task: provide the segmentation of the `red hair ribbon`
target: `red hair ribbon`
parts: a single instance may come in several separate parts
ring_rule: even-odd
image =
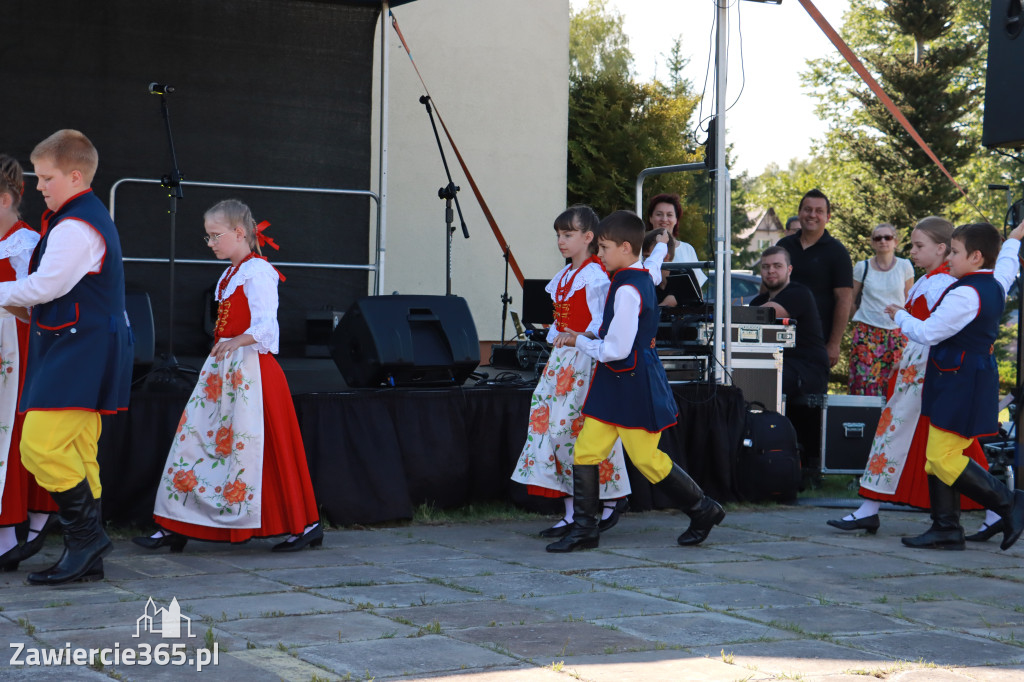
[[[256,225],[257,242],[260,247],[269,246],[276,250],[280,250],[280,246],[276,244],[272,238],[263,234],[266,229],[271,224],[267,221],[262,221]]]

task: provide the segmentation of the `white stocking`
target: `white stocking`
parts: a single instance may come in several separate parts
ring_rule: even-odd
[[[875,515],[877,514],[880,508],[880,502],[875,500],[865,500],[859,508],[851,514],[847,515],[843,520],[855,520],[864,518]]]
[[[35,539],[43,528],[50,516],[48,513],[29,512],[28,516],[29,526],[29,532],[27,537],[27,541],[31,541]]]
[[[0,554],[3,554],[12,549],[17,545],[17,540],[14,526],[0,527]]]

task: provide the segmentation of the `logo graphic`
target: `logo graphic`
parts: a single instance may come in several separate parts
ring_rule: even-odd
[[[144,614],[137,619],[136,633],[132,636],[138,639],[144,631],[156,634],[160,634],[162,638],[182,638],[182,621],[185,621],[185,629],[188,638],[195,637],[191,628],[191,618],[181,615],[180,607],[175,596],[167,608],[158,608],[150,596],[144,609]]]

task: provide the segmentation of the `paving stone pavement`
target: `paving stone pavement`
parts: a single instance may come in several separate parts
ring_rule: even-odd
[[[342,680],[444,680],[474,682],[798,680],[844,682],[877,679],[904,682],[1024,682],[1024,544],[1002,553],[996,539],[956,552],[905,549],[898,538],[922,531],[928,521],[924,514],[884,510],[879,534],[842,533],[824,525],[836,510],[802,506],[733,511],[701,547],[681,548],[674,541],[687,520],[677,513],[626,514],[595,550],[564,555],[547,554],[537,532],[548,520],[327,531],[323,549],[287,554],[270,554],[271,540],[235,546],[190,542],[183,553],[147,552],[121,539],[105,562],[106,581],[49,588],[25,585],[25,573],[55,561],[61,547],[56,537],[19,571],[0,574],[0,680]],[[104,661],[59,667],[16,664],[83,649],[110,649]],[[981,516],[968,514],[964,525],[975,528]],[[197,659],[218,654],[197,673]],[[167,630],[176,622],[183,630],[177,639]],[[184,618],[175,620],[174,602]]]

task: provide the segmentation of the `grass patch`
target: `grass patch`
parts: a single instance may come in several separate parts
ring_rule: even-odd
[[[431,502],[422,503],[414,512],[412,524],[417,525],[440,525],[452,523],[480,523],[506,521],[518,521],[538,518],[537,514],[523,510],[507,502],[501,501],[471,504],[451,509],[439,509]]]

